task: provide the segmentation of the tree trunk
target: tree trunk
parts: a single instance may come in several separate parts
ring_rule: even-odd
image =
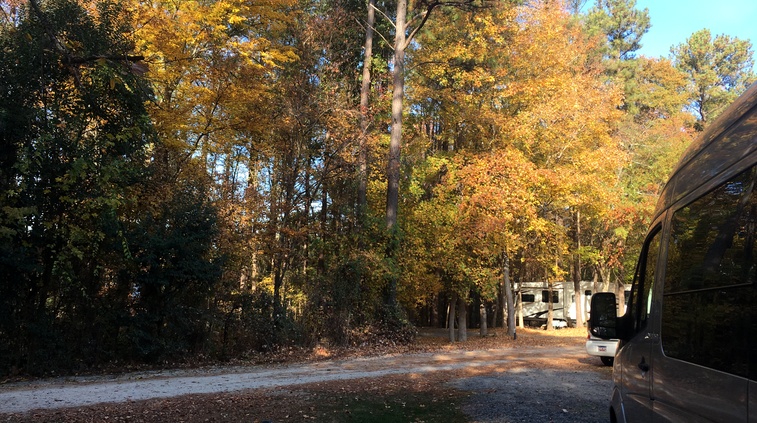
[[[449,340],[454,343],[456,341],[455,332],[455,320],[456,322],[455,315],[456,305],[458,301],[458,295],[455,293],[453,293],[449,303],[448,322],[448,326]]]
[[[480,321],[481,319],[480,328],[480,336],[484,337],[488,335],[488,334],[487,311],[484,303],[481,303],[479,308],[480,314]]]
[[[581,268],[579,251],[581,246],[580,239],[580,211],[575,211],[575,226],[574,241],[576,249],[574,256],[573,277],[574,297],[576,318],[575,323],[576,327],[584,327],[583,302],[583,293],[581,289]]]
[[[505,296],[507,323],[507,335],[510,337],[515,338],[515,321],[514,298],[510,276],[510,267],[509,256],[505,252],[503,259],[503,281]]]
[[[616,293],[618,308],[617,315],[621,316],[625,314],[626,310],[625,309],[625,284],[619,279],[617,283]]]
[[[274,285],[273,290],[273,313],[272,320],[274,328],[278,328],[279,318],[282,309],[281,290],[283,278],[282,272],[281,253],[277,252],[272,254],[271,261]],[[274,238],[272,242],[277,244],[277,250],[279,250],[280,236],[281,222],[278,216],[275,201],[270,201],[270,212],[272,216],[275,216],[270,223],[272,229],[275,233]]]
[[[467,341],[467,302],[464,297],[460,296],[458,299],[459,310],[458,311],[458,337],[459,341],[463,342]]]
[[[398,0],[397,5],[393,71],[393,91],[391,113],[391,127],[387,174],[387,185],[386,224],[388,229],[392,229],[397,221],[400,169],[404,90],[404,64],[406,36],[405,32],[407,9],[407,0]]]
[[[504,324],[500,324],[500,310],[503,306],[502,305],[502,288],[500,285],[498,292],[496,296],[495,305],[493,313],[492,320],[493,327],[499,326],[504,327]]]
[[[517,305],[518,311],[518,316],[519,320],[518,325],[520,328],[524,328],[523,304],[522,301],[522,293],[519,289],[518,294],[518,307]]]
[[[495,320],[496,324],[500,324],[501,328],[505,328],[507,324],[506,320],[507,312],[506,307],[505,281],[504,277],[500,280],[497,299],[498,308],[497,310],[498,316],[496,316],[498,320]]]
[[[313,159],[312,154],[308,154],[307,163],[305,167],[304,202],[304,212],[300,218],[300,223],[303,228],[309,228],[310,211],[312,202],[311,183],[311,173]],[[305,280],[306,285],[309,286],[308,275],[307,271],[309,264],[310,231],[308,230],[303,241],[303,251],[302,270]]]
[[[430,326],[435,328],[439,326],[439,294],[434,294],[432,298],[432,306],[430,312]]]
[[[546,326],[546,330],[550,331],[554,329],[553,322],[554,309],[554,305],[552,301],[553,291],[553,284],[550,280],[548,283],[548,296],[547,300],[548,306],[548,310]]]
[[[595,270],[598,275],[600,286],[596,292],[610,292],[614,289],[612,287],[611,280],[612,276],[609,267],[603,264],[599,263],[595,266]]]
[[[367,153],[367,139],[370,120],[369,113],[369,102],[371,82],[372,48],[374,32],[375,18],[375,0],[369,0],[367,14],[362,77],[360,101],[360,130],[361,128],[358,157],[359,178],[358,195],[358,216],[362,219],[366,210],[367,204],[367,182],[368,178]]]
[[[284,307],[283,306],[282,294],[283,280],[283,272],[281,260],[277,259],[274,262],[274,286],[273,311],[274,315],[273,317],[274,327],[278,330],[282,321]]]
[[[393,90],[391,120],[391,129],[388,159],[387,177],[386,225],[389,239],[386,251],[387,260],[391,263],[396,262],[396,255],[398,251],[399,235],[396,227],[398,210],[402,127],[404,90],[404,65],[406,34],[405,35],[407,8],[407,0],[398,0],[397,5],[397,11],[395,25],[396,30],[395,39],[393,75]],[[385,303],[389,310],[397,310],[396,294],[398,275],[391,271],[386,289]]]

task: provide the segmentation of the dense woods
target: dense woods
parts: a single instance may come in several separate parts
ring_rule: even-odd
[[[751,42],[702,30],[672,48],[669,58],[637,56],[651,18],[631,0],[599,0],[594,4],[548,0],[383,1],[325,0],[0,0],[0,374],[70,372],[115,363],[159,363],[201,358],[230,359],[293,345],[348,344],[380,338],[402,341],[412,338],[415,326],[479,326],[479,309],[489,310],[484,322],[514,330],[514,282],[595,280],[603,289],[623,291],[661,186],[688,142],[754,80]]]

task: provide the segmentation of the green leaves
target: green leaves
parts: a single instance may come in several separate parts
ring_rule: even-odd
[[[601,34],[606,37],[606,44],[603,50],[604,55],[611,60],[611,65],[620,65],[619,61],[633,58],[637,50],[641,48],[641,38],[651,27],[648,9],[640,10],[636,8],[636,0],[597,0],[596,4],[589,12],[586,18],[586,24],[589,34]]]
[[[708,29],[703,29],[694,33],[683,43],[670,49],[676,68],[687,74],[689,81],[690,109],[697,118],[700,130],[710,122],[755,80],[753,69],[753,53],[750,41],[724,35],[718,35],[713,38]]]
[[[145,112],[146,90],[129,90],[124,87],[144,87],[143,81],[129,72],[124,59],[104,60],[97,57],[126,57],[132,44],[126,36],[123,10],[114,2],[98,2],[90,9],[73,0],[34,3],[12,23],[20,30],[0,30],[0,72],[3,88],[0,92],[0,141],[4,150],[0,184],[1,228],[7,228],[0,271],[17,276],[0,284],[0,308],[6,313],[0,323],[0,342],[15,346],[10,357],[1,357],[6,368],[9,362],[43,371],[51,366],[78,364],[65,362],[75,355],[92,360],[101,352],[88,350],[88,345],[104,342],[95,317],[127,297],[103,303],[104,292],[129,291],[115,282],[115,276],[129,267],[116,229],[127,221],[128,207],[138,201],[136,187],[145,182],[147,165],[145,153],[154,140]],[[25,332],[23,328],[37,324],[46,329],[39,332]],[[29,349],[39,349],[40,356],[25,355]],[[44,355],[45,362],[34,361]],[[24,326],[13,322],[25,321]]]

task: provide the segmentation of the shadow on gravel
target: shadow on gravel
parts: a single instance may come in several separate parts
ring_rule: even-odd
[[[607,422],[609,418],[608,406],[611,387],[611,381],[604,372],[524,368],[519,368],[503,373],[464,379],[450,384],[456,388],[473,393],[461,407],[472,423],[502,423],[531,422],[580,423]]]

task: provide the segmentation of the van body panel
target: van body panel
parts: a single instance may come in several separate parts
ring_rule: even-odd
[[[661,350],[657,350],[655,356],[656,367],[653,374],[652,391],[655,422],[745,422],[747,417],[747,392],[748,380],[743,378],[683,361],[665,357]]]
[[[615,421],[617,423],[627,423],[626,414],[624,408],[623,398],[619,391],[618,387],[622,385],[619,375],[621,373],[614,370],[613,375],[614,385],[611,397],[610,405],[611,421]],[[616,359],[615,363],[616,367],[618,362]]]
[[[627,421],[634,422],[651,422],[653,408],[651,398],[651,375],[649,371],[644,371],[639,368],[639,363],[649,364],[651,360],[650,354],[651,348],[650,339],[644,334],[640,334],[623,346],[616,356],[615,362],[621,364],[613,370],[621,369],[621,375],[620,394],[623,400],[623,412]]]
[[[757,381],[749,381],[748,388],[748,419],[749,423],[757,423]]]

